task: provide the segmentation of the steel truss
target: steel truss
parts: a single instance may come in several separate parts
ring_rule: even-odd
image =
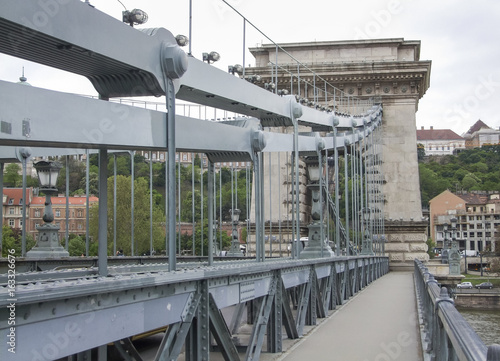
[[[0,340],[8,340],[15,327],[16,353],[0,347],[0,360],[51,360],[65,357],[83,359],[97,347],[100,361],[105,359],[105,345],[111,343],[126,360],[141,359],[130,340],[132,336],[157,330],[166,331],[155,360],[175,360],[183,351],[187,360],[208,360],[213,350],[219,350],[226,360],[239,360],[243,351],[245,360],[257,360],[262,351],[281,352],[284,338],[295,339],[303,335],[307,326],[312,325],[374,280],[388,272],[388,258],[375,256],[356,256],[305,260],[287,259],[264,261],[262,204],[256,205],[256,233],[261,251],[253,261],[214,262],[212,253],[208,254],[208,265],[177,265],[175,230],[175,154],[176,150],[207,153],[210,173],[217,161],[253,161],[256,180],[257,201],[262,196],[262,152],[293,152],[295,157],[318,152],[319,146],[331,153],[361,145],[382,122],[381,105],[375,105],[355,122],[351,115],[327,113],[298,104],[294,96],[279,96],[186,55],[178,46],[173,35],[166,29],[134,29],[77,0],[32,1],[28,0],[0,0],[3,9],[0,15],[0,52],[86,76],[101,95],[99,100],[0,82],[1,132],[0,164],[18,157],[20,147],[58,148],[65,155],[76,149],[98,149],[100,196],[106,199],[108,150],[168,150],[167,175],[167,195],[168,263],[152,265],[129,265],[108,267],[106,201],[99,209],[99,254],[96,270],[48,271],[36,275],[19,274],[14,299],[5,283],[0,285]],[[243,114],[244,118],[231,122],[211,122],[175,115],[175,98]],[[105,101],[114,96],[166,95],[166,112],[141,109]],[[294,126],[294,134],[263,132],[262,127]],[[298,125],[311,127],[313,133],[298,135]],[[208,217],[209,229],[213,230],[214,216],[210,210]],[[295,162],[295,187],[299,184],[298,162]],[[15,324],[3,322],[11,317],[15,313]],[[208,210],[213,209],[213,198],[209,199]],[[317,133],[334,131],[323,138]],[[209,232],[209,250],[214,238]]]
[[[0,352],[0,358],[9,360],[56,359],[86,352],[91,349],[111,343],[128,360],[141,360],[130,340],[131,336],[156,330],[166,330],[155,360],[176,360],[185,348],[185,360],[208,360],[212,351],[220,351],[226,360],[258,360],[261,352],[282,352],[284,338],[295,339],[304,335],[305,326],[317,325],[317,318],[323,318],[370,283],[388,272],[388,259],[384,257],[340,257],[336,258],[295,261],[287,260],[274,260],[270,262],[219,263],[215,266],[164,272],[124,273],[106,277],[92,277],[30,283],[17,286],[16,319],[16,336],[19,341],[15,354],[10,354],[5,347]],[[8,295],[1,295],[0,302],[2,320],[8,318]],[[0,338],[6,340],[10,329],[2,324]],[[223,314],[222,310],[230,310],[230,316]]]

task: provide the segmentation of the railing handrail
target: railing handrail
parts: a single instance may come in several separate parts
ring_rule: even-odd
[[[500,345],[494,344],[488,347],[484,343],[471,326],[464,318],[456,308],[453,300],[450,296],[446,287],[441,287],[427,268],[421,261],[415,259],[415,276],[420,309],[424,320],[425,330],[424,348],[426,353],[430,354],[435,360],[447,360],[449,359],[487,361],[500,360]]]

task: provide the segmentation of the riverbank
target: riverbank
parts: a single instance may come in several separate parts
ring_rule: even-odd
[[[455,305],[458,307],[475,309],[492,310],[500,310],[500,294],[497,289],[489,290],[463,290],[457,289],[457,291],[455,294]],[[468,291],[470,292],[463,292]]]

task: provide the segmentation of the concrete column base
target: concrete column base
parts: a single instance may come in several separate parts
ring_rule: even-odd
[[[69,253],[59,244],[59,237],[58,235],[60,227],[49,223],[46,223],[36,228],[39,232],[39,238],[37,244],[31,250],[26,253],[26,258],[56,258],[69,257]]]
[[[308,226],[309,230],[308,243],[304,249],[299,256],[300,259],[321,258],[333,257],[335,255],[330,246],[321,239],[321,228],[323,228],[323,233],[326,237],[327,234],[326,229],[326,225],[319,222],[314,222]]]
[[[427,253],[428,247],[426,243],[427,239],[427,223],[423,221],[385,221],[385,232],[387,239],[385,246],[385,253],[389,258],[389,266],[391,271],[404,271],[413,270],[414,265],[413,263],[416,258],[425,263],[430,259]]]

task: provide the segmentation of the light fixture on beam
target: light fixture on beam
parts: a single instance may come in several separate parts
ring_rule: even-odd
[[[264,86],[265,89],[270,91],[274,91],[275,87],[276,87],[274,83],[270,82],[271,83],[265,83]]]
[[[229,65],[228,68],[228,73],[234,75],[235,73],[241,76],[242,74],[243,76],[243,66],[238,64],[234,64],[236,65]]]
[[[251,75],[247,77],[246,80],[254,84],[257,83],[261,82],[261,76],[259,75]]]
[[[122,20],[123,22],[128,24],[133,27],[133,25],[140,25],[144,24],[148,21],[148,17],[147,13],[142,10],[138,9],[134,9],[130,11],[126,10],[122,12]]]
[[[204,63],[205,61],[209,64],[213,63],[219,60],[220,60],[220,54],[217,52],[213,51],[209,53],[203,53],[202,55]]]
[[[177,44],[181,47],[183,47],[189,44],[189,38],[187,36],[179,34],[175,37]]]
[[[286,89],[279,89],[277,93],[280,96],[284,96],[289,94],[288,90]]]

